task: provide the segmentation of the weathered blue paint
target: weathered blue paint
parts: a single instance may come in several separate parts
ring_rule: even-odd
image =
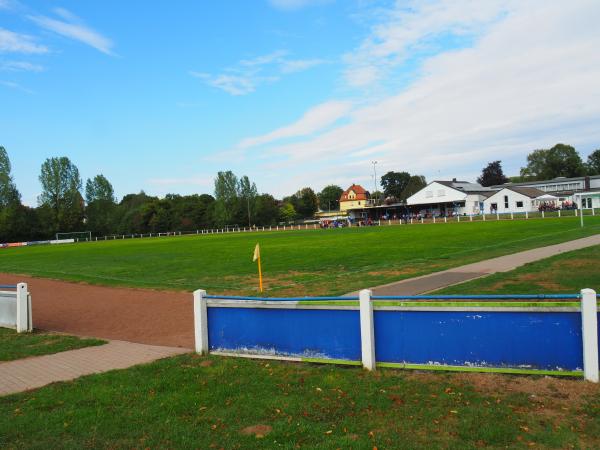
[[[260,353],[272,353],[281,355],[356,360],[361,360],[360,322],[359,311],[355,310],[290,309],[244,308],[222,308],[211,306],[207,312],[208,316],[209,350],[246,351]]]
[[[357,296],[351,296],[329,297],[262,297],[240,296],[229,296],[211,295],[207,295],[204,297],[208,299],[229,300],[264,301],[287,301],[291,302],[306,301],[338,301],[357,300],[360,298]]]
[[[380,362],[400,362],[418,364],[469,365],[491,367],[508,367],[550,370],[579,370],[583,367],[581,323],[581,314],[577,312],[503,312],[425,311],[374,311],[376,360]]]

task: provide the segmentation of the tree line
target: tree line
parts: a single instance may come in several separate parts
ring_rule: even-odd
[[[317,194],[309,187],[302,188],[292,195],[279,200],[266,193],[258,193],[256,186],[247,176],[238,177],[231,171],[218,172],[214,182],[214,195],[203,194],[186,195],[168,194],[163,198],[148,195],[144,192],[125,195],[119,202],[115,196],[113,186],[104,175],[99,174],[83,183],[77,166],[66,157],[48,158],[41,166],[39,180],[42,188],[37,207],[29,207],[22,204],[20,194],[13,180],[10,161],[6,150],[0,146],[0,242],[49,239],[59,232],[71,232],[90,231],[97,236],[120,234],[139,234],[173,231],[189,231],[208,228],[263,226],[292,222],[313,217],[321,204],[322,209],[338,210],[340,197],[343,191],[339,186],[329,185]]]
[[[593,151],[584,162],[577,150],[572,146],[565,144],[559,143],[548,149],[537,149],[528,154],[526,166],[521,168],[519,176],[507,177],[503,172],[500,161],[490,162],[483,170],[477,181],[483,186],[501,185],[510,182],[522,182],[546,180],[562,177],[570,178],[572,177],[600,175],[600,149]]]

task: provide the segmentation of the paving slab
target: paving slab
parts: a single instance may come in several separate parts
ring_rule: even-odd
[[[0,363],[0,396],[21,392],[41,387],[54,382],[67,381],[86,375],[105,372],[117,369],[123,369],[140,364],[149,363],[159,359],[189,352],[192,349],[158,346],[118,341],[111,341],[104,345],[89,347],[47,355]]]
[[[600,244],[600,234],[584,238],[544,247],[529,250],[482,261],[422,276],[370,288],[374,295],[390,296],[395,295],[414,295],[425,294],[446,287],[489,275],[495,273],[513,270],[525,264],[554,256],[565,252],[577,250]],[[355,291],[349,295],[357,295]]]

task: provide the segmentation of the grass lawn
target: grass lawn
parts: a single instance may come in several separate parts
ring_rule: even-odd
[[[550,258],[527,264],[517,269],[508,272],[494,274],[490,276],[440,290],[435,294],[518,294],[557,293],[577,293],[583,288],[591,288],[600,294],[600,245],[565,253]]]
[[[370,373],[358,368],[225,358],[185,355],[130,369],[83,377],[73,382],[56,384],[34,391],[0,398],[0,448],[182,448],[399,448],[449,448],[464,449],[488,446],[492,448],[598,448],[600,444],[600,386],[580,381],[549,378],[469,374],[432,373],[386,370]]]
[[[213,294],[257,294],[256,265],[250,261],[256,242],[261,244],[266,294],[272,296],[313,295],[334,295],[428,273],[497,256],[574,239],[600,232],[600,216],[586,218],[586,227],[581,229],[577,218],[548,219],[392,226],[363,228],[227,234],[84,243],[74,245],[29,247],[5,249],[0,252],[0,271],[99,284],[182,290],[189,291],[202,288]]]
[[[58,334],[52,334],[39,331],[35,331],[31,333],[18,333],[12,329],[0,328],[0,362],[20,359],[32,356],[38,356],[57,353],[64,351],[105,344],[107,342],[97,339],[87,339]]]

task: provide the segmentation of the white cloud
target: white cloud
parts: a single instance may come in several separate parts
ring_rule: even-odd
[[[33,94],[34,93],[31,89],[26,88],[19,84],[15,82],[3,80],[0,80],[0,85],[11,89],[18,90],[25,93],[29,94]]]
[[[54,11],[62,20],[57,19],[45,16],[28,16],[28,18],[44,29],[48,30],[68,38],[81,42],[90,46],[103,53],[114,56],[113,49],[114,44],[111,40],[98,32],[87,26],[76,16],[67,10],[62,8],[56,8]]]
[[[317,5],[322,4],[328,3],[332,0],[269,0],[269,3],[274,7],[278,9],[290,11],[293,10],[297,10],[309,6]]]
[[[282,139],[305,136],[314,133],[331,125],[348,114],[352,106],[351,102],[337,101],[331,101],[318,105],[307,112],[299,120],[292,124],[275,130],[265,135],[255,137],[247,138],[240,142],[238,147],[243,149],[262,145]]]
[[[212,74],[204,72],[190,71],[190,75],[202,79],[208,85],[222,90],[234,96],[245,95],[252,93],[262,84],[275,82],[281,79],[282,75],[298,72],[309,69],[325,62],[319,59],[291,60],[286,58],[288,52],[284,50],[278,50],[267,54],[240,60],[235,66],[224,69],[221,74]]]
[[[257,80],[247,76],[234,75],[224,74],[213,76],[211,74],[192,71],[190,71],[190,74],[195,77],[204,80],[208,85],[222,90],[234,96],[245,95],[255,91]]]
[[[298,60],[286,60],[281,63],[281,73],[293,73],[303,71],[317,66],[325,63],[325,60],[319,59],[302,59]]]
[[[370,34],[358,48],[343,57],[349,66],[346,72],[347,82],[353,86],[366,86],[386,76],[390,70],[402,63],[409,57],[422,50],[431,50],[430,46],[435,46],[438,39],[450,36],[469,36],[481,34],[489,24],[497,20],[507,11],[513,0],[454,0],[422,1],[412,0],[407,3],[398,1],[395,7],[385,12],[386,20],[373,26]]]
[[[42,45],[35,43],[34,38],[28,35],[17,33],[1,28],[0,29],[0,53],[7,53],[9,52],[14,53],[37,54],[46,53],[48,52],[48,48]]]
[[[16,72],[20,71],[33,72],[40,72],[44,71],[44,67],[40,65],[31,63],[24,61],[0,61],[0,71],[12,71]]]
[[[269,161],[259,169],[263,172],[276,168],[295,173],[269,187],[280,192],[291,191],[300,185],[324,186],[333,178],[346,180],[344,184],[355,182],[369,183],[372,159],[378,159],[378,173],[390,170],[407,170],[436,178],[458,174],[474,179],[486,163],[494,159],[502,159],[507,173],[517,173],[529,151],[562,142],[589,148],[600,144],[600,59],[597,54],[600,43],[600,6],[596,0],[548,1],[537,1],[496,4],[496,11],[489,10],[474,17],[494,18],[485,30],[478,30],[479,38],[468,48],[443,52],[428,58],[420,71],[420,78],[387,98],[364,98],[366,105],[355,109],[345,121],[296,141],[273,147],[260,147],[282,137],[304,134],[297,131],[298,122],[259,137],[245,139],[239,145],[252,146],[255,159],[265,158]],[[404,32],[396,21],[395,15],[381,27],[391,34]],[[458,11],[446,18],[448,29],[459,30],[455,17]],[[411,45],[416,46],[429,39],[427,34],[413,40]],[[436,29],[443,33],[443,20],[437,19]],[[464,15],[473,15],[463,1]],[[479,25],[465,26],[468,31]],[[426,23],[429,12],[423,12]]]

